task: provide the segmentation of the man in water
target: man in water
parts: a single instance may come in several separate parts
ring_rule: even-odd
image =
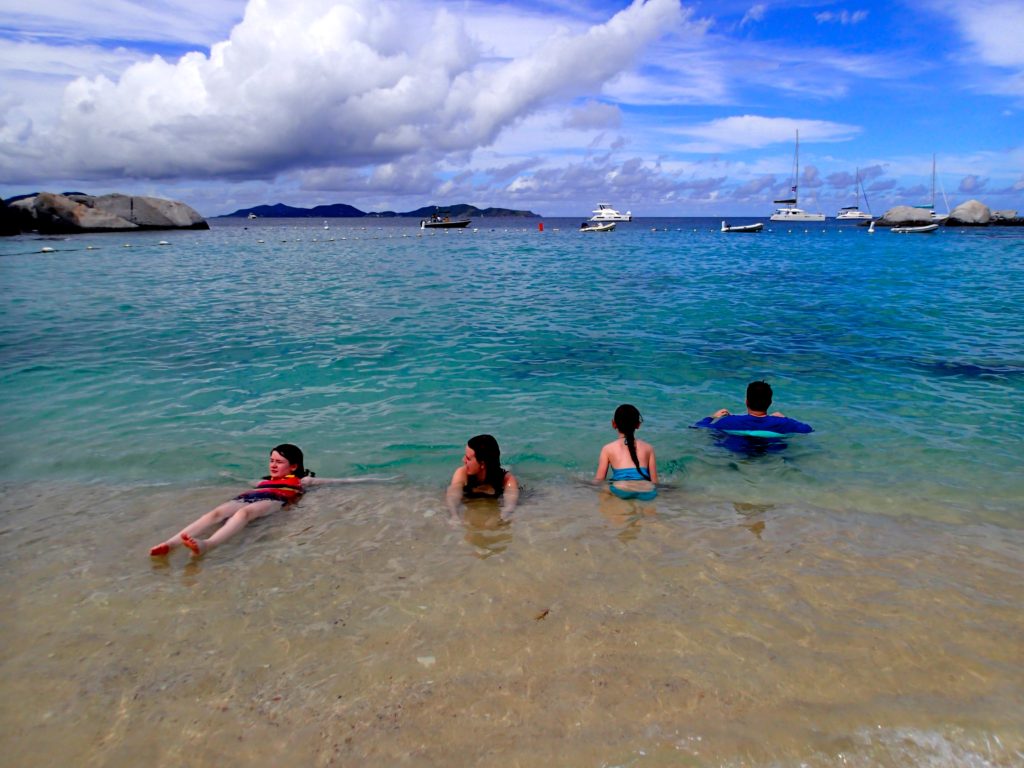
[[[754,381],[747,386],[745,405],[748,412],[744,415],[735,415],[723,408],[691,425],[695,428],[706,428],[732,433],[741,433],[752,436],[769,436],[758,433],[767,433],[771,435],[802,434],[813,432],[813,428],[809,425],[787,417],[779,411],[769,415],[767,411],[772,402],[773,394],[771,386],[766,381]]]

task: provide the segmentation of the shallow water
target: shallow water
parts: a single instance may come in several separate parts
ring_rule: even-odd
[[[458,234],[420,237],[407,223],[215,222],[213,232],[0,241],[0,382],[6,455],[0,473],[0,596],[9,610],[2,626],[0,727],[10,764],[366,764],[807,766],[1018,765],[1024,762],[1024,603],[1021,456],[1022,335],[1020,238],[997,230],[912,238],[835,227],[723,237],[714,221],[656,220],[600,235],[577,235],[574,222],[509,223]],[[267,448],[286,439],[304,446],[310,464],[324,476],[397,475],[394,481],[318,488],[202,560],[147,558],[147,549],[263,472]],[[734,454],[686,425],[721,406],[739,409],[746,381],[764,375],[774,384],[777,406],[818,430],[764,457]],[[653,504],[620,501],[586,485],[617,403],[639,405],[666,484]],[[450,522],[441,494],[469,434],[485,430],[496,434],[527,491],[509,524],[486,502]]]

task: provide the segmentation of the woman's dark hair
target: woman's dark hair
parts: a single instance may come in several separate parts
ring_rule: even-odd
[[[482,434],[470,438],[466,445],[474,451],[477,461],[485,464],[486,483],[496,490],[503,487],[505,472],[500,463],[500,448],[496,439],[488,434]]]
[[[277,452],[291,464],[296,466],[295,477],[315,476],[315,473],[309,470],[304,467],[304,459],[302,450],[294,444],[281,444],[272,449],[271,453]]]
[[[622,433],[631,457],[639,473],[649,478],[649,473],[641,467],[636,448],[635,430],[644,422],[638,409],[630,404],[622,404],[616,409],[613,419],[617,430]]]

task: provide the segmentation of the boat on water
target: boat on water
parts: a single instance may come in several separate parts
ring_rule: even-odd
[[[471,219],[462,219],[454,220],[448,215],[433,214],[429,219],[420,220],[420,229],[436,229],[459,228],[465,228],[471,223]]]
[[[872,213],[860,210],[858,206],[846,206],[841,208],[835,217],[837,221],[869,221],[873,219]]]
[[[931,195],[931,201],[927,204],[917,205],[913,207],[930,211],[930,216],[932,221],[937,223],[944,222],[949,216],[949,204],[943,188],[943,194],[946,206],[947,214],[940,214],[935,211],[936,189],[936,157],[933,152]]]
[[[247,217],[249,220],[253,220],[258,218],[258,217],[254,212],[250,212]]]
[[[769,217],[771,221],[782,222],[825,222],[825,215],[821,213],[810,213],[798,207],[799,152],[799,133],[797,129],[794,159],[794,168],[791,189],[791,197],[772,201],[780,206]]]
[[[742,225],[728,225],[726,221],[723,220],[721,226],[721,232],[738,233],[755,233],[763,230],[764,224],[762,223],[757,223]]]
[[[598,203],[597,207],[594,211],[590,221],[595,222],[632,222],[631,210],[621,214],[612,205],[605,203]]]
[[[616,221],[596,222],[591,220],[581,223],[579,230],[581,232],[602,232],[613,231],[616,226]]]
[[[890,228],[893,233],[904,234],[908,234],[927,233],[937,231],[939,224],[934,222],[930,224],[907,226],[894,226]]]
[[[859,176],[859,167],[856,172],[855,181],[855,205],[841,207],[835,217],[837,221],[870,221],[874,218],[870,211],[870,207]],[[859,200],[863,197],[865,205],[869,211],[864,211],[859,208]]]

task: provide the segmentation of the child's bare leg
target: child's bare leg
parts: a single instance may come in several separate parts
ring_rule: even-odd
[[[267,500],[243,504],[238,508],[234,512],[221,528],[206,540],[199,540],[194,538],[191,532],[187,529],[181,533],[181,541],[192,550],[195,555],[200,555],[222,544],[240,531],[251,521],[271,513],[283,507],[283,503],[275,500]]]
[[[184,529],[169,539],[152,548],[150,552],[151,556],[159,556],[166,555],[175,548],[182,545],[186,536],[190,538],[203,532],[232,514],[245,504],[237,500],[232,500],[222,504],[203,515]]]

